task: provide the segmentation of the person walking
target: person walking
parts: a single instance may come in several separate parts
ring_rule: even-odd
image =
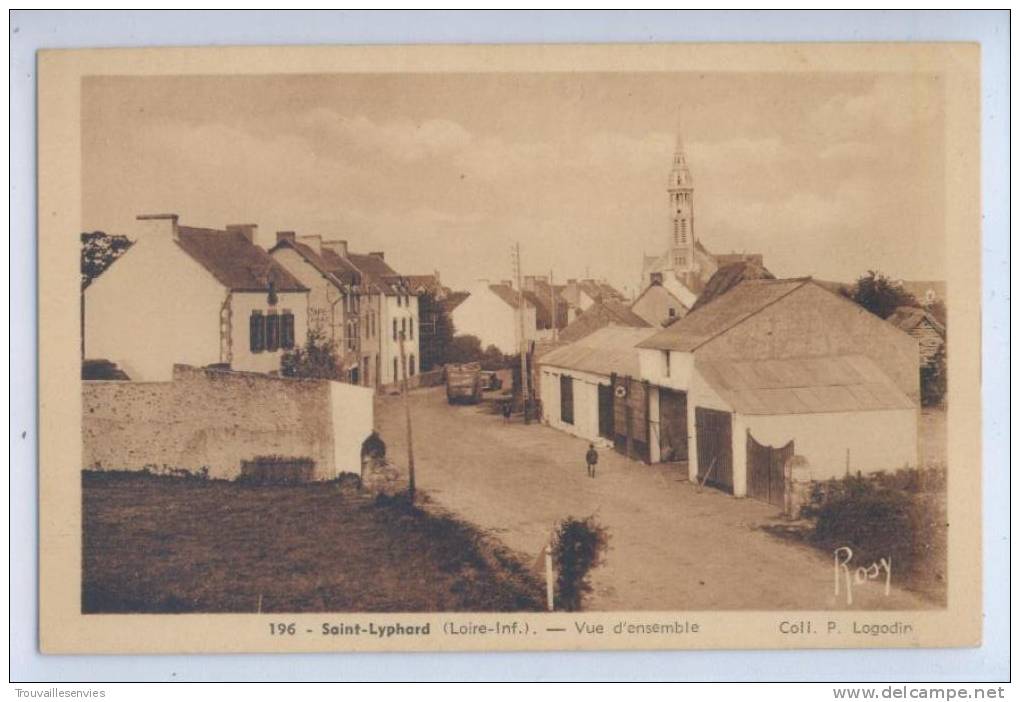
[[[596,465],[597,465],[599,457],[593,443],[589,444],[589,448],[586,454],[586,461],[588,476],[591,478],[595,478]]]
[[[504,420],[504,423],[509,423],[511,419],[512,407],[512,401],[504,401],[502,408],[502,412]]]

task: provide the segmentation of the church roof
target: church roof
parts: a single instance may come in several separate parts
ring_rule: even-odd
[[[762,266],[746,261],[733,263],[719,268],[708,281],[692,307],[692,311],[704,306],[746,280],[769,279],[775,279],[774,275]]]

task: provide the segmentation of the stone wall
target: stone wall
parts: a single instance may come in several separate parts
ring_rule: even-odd
[[[167,467],[196,471],[206,468],[210,477],[231,479],[239,476],[241,461],[269,455],[313,459],[315,479],[330,479],[342,472],[360,473],[360,443],[372,429],[371,391],[324,380],[287,379],[256,374],[202,369],[177,365],[170,382],[83,381],[83,421],[83,468],[136,470]]]

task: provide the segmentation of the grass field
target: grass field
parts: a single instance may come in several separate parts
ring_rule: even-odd
[[[143,474],[83,472],[83,612],[258,612],[333,612],[516,611],[542,609],[542,584],[507,550],[468,525],[446,516],[437,516],[398,499],[372,499],[333,483],[258,488],[229,482],[161,477]]]

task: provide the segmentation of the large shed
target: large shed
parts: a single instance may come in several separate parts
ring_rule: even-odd
[[[639,380],[639,353],[636,345],[654,333],[652,329],[610,325],[596,331],[580,340],[552,350],[540,358],[540,389],[543,400],[544,419],[549,425],[590,441],[605,440],[636,457],[648,458],[647,386]]]
[[[640,344],[640,378],[651,383],[650,415],[660,417],[659,440],[651,443],[651,460],[688,460],[689,479],[713,484],[738,496],[750,495],[777,504],[781,498],[783,464],[794,454],[807,459],[811,478],[821,480],[858,472],[890,471],[917,464],[918,406],[918,343],[906,333],[808,279],[770,280],[746,280]],[[668,401],[681,409],[667,414],[662,411]]]

